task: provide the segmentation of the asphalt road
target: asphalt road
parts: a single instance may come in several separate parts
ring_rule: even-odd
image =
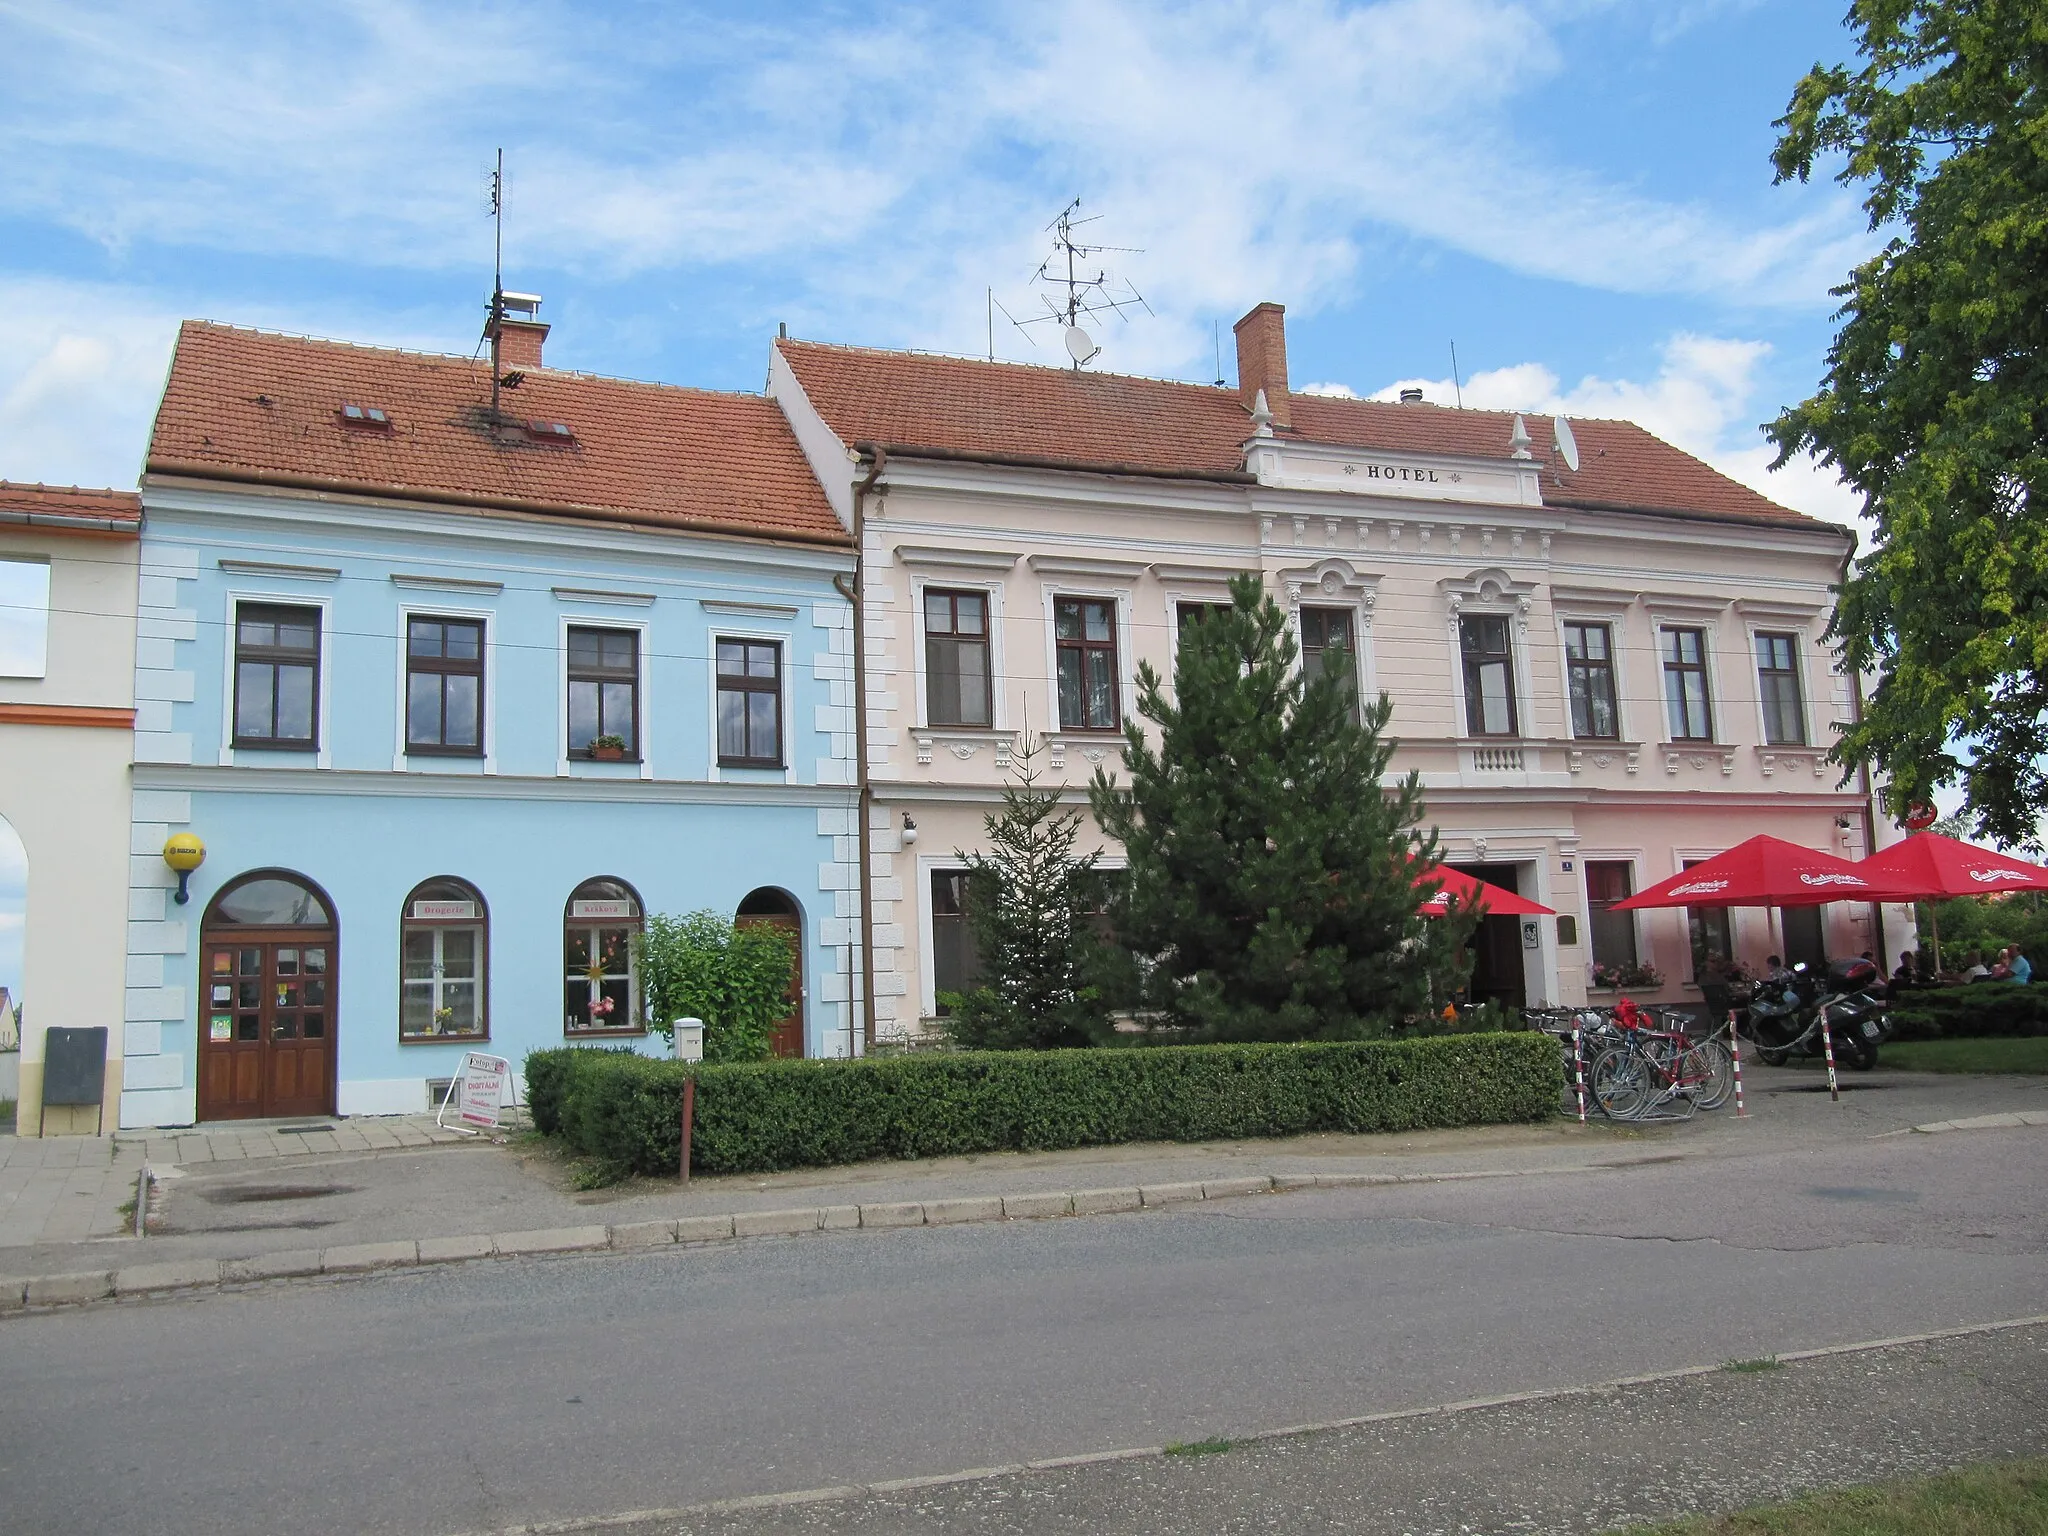
[[[0,1519],[27,1532],[448,1532],[929,1473],[1118,1447],[1236,1436],[1288,1424],[2048,1312],[2048,1131],[2020,1130],[1864,1139],[1762,1155],[1490,1182],[1291,1194],[1115,1217],[758,1240],[707,1250],[491,1264],[15,1318],[0,1325]]]

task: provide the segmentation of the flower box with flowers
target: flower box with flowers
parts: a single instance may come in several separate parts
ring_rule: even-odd
[[[1664,977],[1654,966],[1643,964],[1596,964],[1592,967],[1590,983],[1595,990],[1619,990],[1627,988],[1653,990],[1664,986]]]

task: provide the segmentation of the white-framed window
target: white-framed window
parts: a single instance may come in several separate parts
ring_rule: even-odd
[[[1131,630],[1131,592],[1127,589],[1048,585],[1043,590],[1046,630],[1046,663],[1052,691],[1046,716],[1058,731],[1112,732],[1120,729],[1133,704],[1134,657]]]
[[[223,594],[220,762],[251,767],[331,767],[332,598],[292,591],[233,588]],[[261,737],[252,729],[261,722],[274,731],[303,732],[309,706],[311,733]]]
[[[1711,742],[1715,740],[1712,689],[1710,631],[1702,626],[1667,625],[1659,627],[1658,640],[1668,736],[1672,742]]]
[[[557,773],[607,772],[615,763],[645,779],[653,777],[655,745],[653,691],[650,685],[649,623],[600,613],[559,615]],[[596,746],[599,736],[616,737],[623,743],[616,758]],[[623,729],[630,709],[631,733]]]
[[[955,579],[949,574],[917,579],[913,584],[914,656],[910,658],[916,680],[919,722],[928,729],[1003,729],[1007,711],[1001,681],[1004,674],[1002,589],[1000,584]]]
[[[497,616],[493,609],[436,603],[400,603],[396,610],[397,647],[394,770],[494,772],[496,751]],[[467,689],[475,691],[475,740],[472,745],[464,728],[467,720]],[[441,726],[441,741],[435,742],[435,725]],[[475,654],[468,655],[472,636]]]
[[[782,639],[720,634],[713,638],[715,755],[719,768],[782,769],[787,765],[785,731],[786,650]]]
[[[1464,725],[1467,736],[1513,736],[1520,735],[1513,617],[1507,614],[1461,613],[1457,624],[1465,710]]]
[[[1787,631],[1759,630],[1752,637],[1756,659],[1762,740],[1768,746],[1806,746],[1809,740],[1806,716],[1806,693],[1803,684],[1802,649],[1799,634]]]
[[[644,910],[636,891],[624,881],[605,876],[585,881],[572,892],[564,915],[564,1034],[571,1036],[645,1033],[634,939],[642,927]]]
[[[469,883],[448,876],[423,882],[408,895],[401,916],[401,964],[399,1032],[400,1041],[479,1040],[488,1039],[488,912],[481,894]]]

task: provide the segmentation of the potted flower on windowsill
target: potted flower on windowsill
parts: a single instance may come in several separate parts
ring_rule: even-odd
[[[1595,990],[1614,990],[1631,989],[1656,990],[1664,985],[1664,977],[1654,966],[1646,964],[1596,964],[1592,969],[1591,984]]]
[[[434,1033],[442,1035],[454,1034],[454,1009],[448,1005],[435,1010],[434,1019]]]
[[[595,737],[590,744],[590,754],[593,760],[604,761],[620,761],[624,759],[626,750],[626,742],[622,736],[614,734],[602,734]]]
[[[601,996],[590,1004],[591,1028],[611,1028],[610,1016],[615,1008],[614,999]]]

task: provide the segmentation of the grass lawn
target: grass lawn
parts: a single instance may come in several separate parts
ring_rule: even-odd
[[[1945,1039],[1936,1041],[1890,1042],[1881,1047],[1880,1065],[1902,1069],[1955,1073],[2003,1073],[2048,1074],[2048,1037],[2026,1038]]]
[[[1873,1485],[1812,1495],[1795,1501],[1723,1517],[1689,1519],[1668,1524],[1628,1527],[1629,1536],[2037,1536],[2048,1529],[2048,1458],[1985,1463],[1936,1478]]]

